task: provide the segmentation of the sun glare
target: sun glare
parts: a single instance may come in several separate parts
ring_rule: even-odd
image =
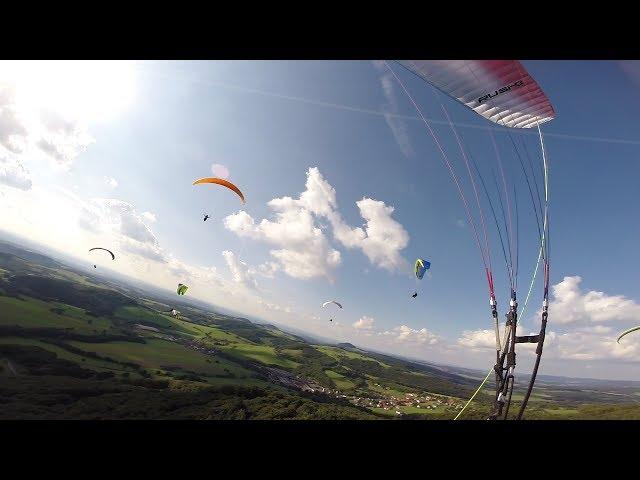
[[[18,106],[32,111],[41,109],[52,110],[65,117],[87,121],[104,121],[123,111],[131,102],[134,96],[135,78],[134,62],[128,61],[8,61],[0,63],[0,75],[15,86]]]

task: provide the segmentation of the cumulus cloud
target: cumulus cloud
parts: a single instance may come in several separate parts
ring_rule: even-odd
[[[621,295],[610,295],[594,290],[585,292],[580,289],[582,278],[578,276],[565,276],[562,281],[552,286],[553,299],[549,307],[549,322],[545,339],[545,356],[548,360],[597,361],[640,361],[640,344],[636,342],[616,342],[617,334],[628,326],[640,323],[640,304]],[[478,351],[495,349],[495,334],[493,329],[464,330],[456,343],[461,348]],[[520,344],[519,351],[533,359],[536,344]],[[517,335],[538,334],[540,311],[533,331],[524,329],[521,323],[518,327]],[[499,329],[503,336],[504,325]],[[560,331],[568,327],[569,331]]]
[[[228,168],[224,165],[220,164],[212,164],[211,167],[212,174],[216,177],[227,179],[229,176],[229,172]]]
[[[270,302],[260,297],[257,297],[256,300],[257,303],[267,309],[273,311],[277,311],[287,313],[291,313],[292,309],[288,306],[283,306],[276,303]]]
[[[341,262],[340,252],[332,248],[323,232],[315,224],[312,213],[297,201],[289,197],[273,199],[267,204],[275,213],[275,220],[263,219],[258,225],[251,216],[243,211],[225,218],[224,223],[226,228],[238,235],[262,241],[278,247],[270,251],[285,273],[294,278],[306,279],[323,276],[331,279],[331,273]]]
[[[204,267],[191,265],[183,262],[176,258],[170,254],[166,254],[166,267],[173,278],[179,278],[183,281],[190,282],[200,281],[209,283],[213,287],[229,292],[227,287],[227,283],[220,278],[215,267]]]
[[[545,341],[545,358],[550,359],[584,361],[603,361],[610,360],[640,362],[640,344],[634,341],[628,342],[621,341],[620,345],[616,342],[617,332],[597,332],[584,328],[580,328],[569,332],[561,333],[553,331],[547,333]]]
[[[23,120],[19,116],[15,102],[15,88],[11,85],[0,82],[0,145],[12,153],[17,154],[21,152],[28,132]]]
[[[120,233],[130,239],[143,243],[148,243],[154,245],[158,244],[157,239],[149,227],[144,222],[141,217],[136,211],[134,206],[127,202],[115,199],[101,199],[96,201],[103,207],[111,221],[116,224]]]
[[[461,336],[456,343],[463,347],[473,349],[496,349],[495,331],[488,329],[480,329],[478,330],[469,330],[463,331]]]
[[[476,330],[464,330],[456,342],[457,346],[473,350],[486,350],[488,349],[495,350],[496,346],[495,333],[495,329],[478,329]],[[516,335],[521,336],[531,334],[536,334],[539,332],[528,332],[522,324],[518,324],[516,331]],[[505,323],[499,325],[500,331],[500,339],[504,344]],[[522,348],[534,348],[530,346],[535,344],[522,344]]]
[[[75,158],[91,144],[94,140],[89,134],[85,125],[78,120],[64,117],[58,113],[50,110],[41,110],[39,117],[40,122],[39,129],[40,138],[36,141],[36,145],[60,166],[67,168]]]
[[[561,282],[552,286],[553,299],[550,305],[550,311],[553,316],[553,324],[590,324],[606,322],[640,322],[640,304],[621,295],[611,295],[594,290],[586,292],[581,291],[580,284],[583,279],[579,276],[565,276]]]
[[[357,202],[360,214],[366,221],[364,228],[359,227],[353,228],[349,227],[337,219],[333,222],[335,238],[348,248],[360,248],[370,261],[373,264],[391,271],[405,269],[407,264],[399,252],[409,244],[409,235],[400,223],[391,217],[394,209],[383,202],[366,198]]]
[[[438,336],[430,332],[425,328],[417,330],[405,325],[402,325],[389,330],[379,333],[379,335],[390,337],[398,342],[415,343],[421,344],[436,345],[441,340]]]
[[[628,361],[640,361],[640,345],[637,341],[616,343],[617,335],[625,328],[640,323],[640,304],[622,295],[612,295],[599,291],[592,290],[584,292],[580,287],[582,280],[581,276],[565,276],[562,281],[552,286],[552,300],[549,307],[549,324],[556,329],[570,327],[567,332],[553,331],[548,332],[545,341],[545,356],[551,359],[585,361],[609,360]]]
[[[259,265],[258,270],[261,275],[268,278],[273,278],[276,272],[280,269],[279,265],[275,262],[270,261]]]
[[[31,146],[38,149],[51,159],[56,166],[68,168],[75,158],[94,141],[87,129],[86,124],[78,119],[63,116],[58,112],[35,105],[26,104],[22,101],[18,91],[20,87],[14,80],[6,78],[0,78],[0,146],[15,154],[20,154],[26,151]]]
[[[80,130],[77,134],[71,135],[52,134],[47,132],[34,143],[40,150],[51,158],[57,166],[64,168],[68,168],[74,159],[85,150],[88,145],[93,142],[93,139]]]
[[[141,214],[141,215],[144,219],[150,222],[155,223],[157,220],[157,218],[155,214],[151,212],[147,211],[146,211]]]
[[[142,215],[138,214],[134,206],[127,202],[115,199],[94,199],[90,202],[83,202],[78,219],[78,226],[94,233],[105,232],[113,234],[120,243],[120,248],[133,254],[150,260],[167,263],[167,257],[161,248],[155,235],[145,223]]]
[[[125,237],[120,239],[119,245],[121,249],[137,256],[158,262],[165,263],[167,259],[165,254],[158,244],[148,243],[138,241]]]
[[[335,189],[325,180],[316,167],[308,169],[305,189],[298,198],[284,197],[273,199],[267,204],[275,213],[275,220],[262,219],[258,224],[245,210],[224,218],[225,227],[238,235],[266,242],[279,247],[270,252],[287,275],[297,278],[331,277],[331,273],[341,262],[341,252],[332,248],[319,220],[324,218],[329,220],[336,240],[346,247],[360,249],[374,265],[390,270],[406,268],[406,262],[399,253],[409,243],[409,235],[399,222],[392,218],[393,208],[380,201],[365,198],[356,203],[365,222],[364,226],[353,228],[345,224],[337,208]]]
[[[118,183],[116,179],[112,177],[105,176],[103,179],[105,184],[109,187],[113,189],[118,187]]]
[[[309,168],[307,175],[306,188],[300,197],[300,202],[314,214],[328,219],[332,226],[335,239],[347,248],[358,248],[366,255],[372,264],[391,271],[406,268],[406,262],[401,256],[399,252],[409,244],[409,235],[402,225],[391,217],[395,209],[381,201],[365,198],[355,203],[361,216],[365,221],[364,226],[354,228],[347,225],[337,209],[336,194],[335,190],[324,178],[318,168]]]
[[[22,190],[30,190],[32,186],[32,181],[29,173],[18,160],[0,156],[0,183]]]
[[[240,284],[249,289],[257,289],[257,282],[254,276],[255,271],[252,271],[246,263],[239,260],[232,251],[224,250],[222,255],[232,276],[234,282]]]
[[[366,316],[362,316],[359,320],[354,323],[353,322],[353,327],[360,330],[370,330],[374,328],[374,325],[375,321],[373,318]]]

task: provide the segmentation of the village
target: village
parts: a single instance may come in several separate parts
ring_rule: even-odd
[[[344,392],[339,390],[324,387],[312,380],[278,368],[260,366],[256,364],[253,368],[265,374],[270,381],[281,384],[286,387],[313,393],[321,393],[341,399],[345,399],[357,406],[368,408],[378,408],[387,411],[393,411],[398,416],[403,416],[402,407],[411,407],[428,411],[447,407],[458,410],[463,408],[463,402],[455,398],[425,393],[405,393],[404,396],[398,395],[386,395],[382,393],[378,396],[367,396]],[[198,341],[191,340],[183,343],[189,348],[211,356],[217,355],[218,351]],[[390,390],[375,382],[375,388]],[[172,341],[178,340],[172,337]]]
[[[337,389],[332,389],[320,386],[316,382],[277,368],[262,367],[263,372],[267,374],[270,380],[291,388],[314,393],[321,393],[341,399],[345,399],[357,406],[368,408],[379,408],[389,411],[394,411],[397,416],[405,415],[399,408],[404,407],[412,407],[427,410],[434,410],[446,407],[458,410],[463,408],[463,402],[456,398],[424,393],[407,393],[403,396],[392,395],[371,397],[343,392]],[[375,387],[390,389],[376,383]]]
[[[457,410],[463,408],[463,402],[454,398],[428,394],[407,393],[403,396],[391,395],[387,397],[370,397],[354,395],[348,395],[338,390],[328,389],[321,387],[320,391],[329,395],[333,395],[337,398],[343,398],[347,399],[357,406],[368,408],[379,408],[394,411],[396,415],[401,416],[405,414],[399,409],[402,407],[413,407],[426,410],[433,410],[444,407],[450,407]],[[380,387],[379,383],[374,385]],[[388,386],[383,388],[389,389]]]

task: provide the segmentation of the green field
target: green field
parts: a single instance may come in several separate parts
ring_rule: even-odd
[[[245,343],[243,344],[236,344],[224,349],[224,351],[234,356],[254,360],[267,365],[273,365],[288,368],[295,368],[301,364],[279,356],[273,347],[262,345],[254,345]]]
[[[354,352],[337,347],[327,346],[316,346],[317,350],[338,360],[342,358],[357,359],[363,360],[374,361],[386,368],[390,368],[389,365],[360,353]]]
[[[568,417],[573,416],[579,414],[579,410],[575,408],[565,408],[560,407],[552,409],[545,408],[544,411],[550,415],[560,417]]]
[[[369,379],[367,383],[369,389],[373,392],[381,393],[381,394],[399,397],[403,396],[406,392],[403,390],[397,390],[391,387],[381,384],[379,379],[374,377],[368,376]]]
[[[101,356],[106,356],[118,360],[135,363],[144,367],[162,370],[163,366],[173,366],[210,376],[218,376],[225,375],[225,368],[238,377],[249,376],[250,372],[224,359],[210,358],[198,352],[190,350],[179,344],[160,339],[150,339],[143,344],[124,342],[113,342],[96,344],[73,341],[68,343],[83,350],[95,352]]]
[[[126,372],[135,372],[130,368],[105,361],[72,353],[62,348],[52,344],[35,339],[28,339],[16,337],[0,337],[0,344],[13,345],[28,345],[37,346],[54,353],[60,358],[68,360],[78,364],[85,368],[90,368],[99,371]]]
[[[36,299],[27,297],[23,300],[8,297],[0,296],[0,309],[3,313],[0,317],[0,325],[18,325],[26,327],[37,327],[70,328],[80,333],[89,334],[111,328],[112,323],[107,319],[86,315],[82,309],[56,302],[46,302]],[[51,309],[60,309],[63,313],[54,313]]]
[[[344,376],[338,373],[331,370],[324,370],[325,374],[331,379],[339,390],[349,390],[354,388],[355,384],[349,380]]]

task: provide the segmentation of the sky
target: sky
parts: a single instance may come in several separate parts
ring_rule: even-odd
[[[434,142],[408,98],[382,61],[188,61],[0,62],[0,229],[62,251],[106,275],[112,270],[172,291],[180,281],[189,285],[188,295],[230,310],[358,346],[434,362],[488,370],[494,361],[494,337],[483,264],[457,189]],[[640,142],[640,64],[635,61],[522,61],[553,103],[558,117],[542,127],[549,162],[551,287],[548,328],[540,374],[640,380],[640,336],[615,343],[618,332],[640,323],[638,185]],[[391,63],[429,121],[451,160],[477,222],[479,218],[473,190],[453,133],[442,112],[443,105],[487,182],[489,193],[495,195],[496,162],[489,127],[497,143],[511,195],[511,209],[518,205],[519,301],[522,308],[537,260],[539,239],[529,191],[510,138],[529,152],[541,187],[539,139],[535,130],[505,132]],[[508,306],[508,282],[498,234],[482,191],[478,192],[487,225],[499,312],[503,320]],[[521,313],[519,334],[534,334],[539,330],[542,289],[539,275],[526,310]],[[191,184],[205,175],[227,178],[245,193],[246,205],[226,187]],[[529,375],[535,345],[520,345],[517,370]],[[420,256],[433,264],[421,282],[413,277],[413,262]],[[117,261],[102,252],[87,252],[94,245],[112,249]],[[335,298],[344,308],[321,304]]]

